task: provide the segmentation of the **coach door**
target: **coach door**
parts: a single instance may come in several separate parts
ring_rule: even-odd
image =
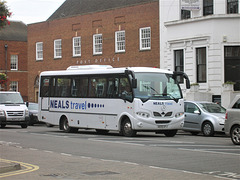
[[[49,103],[50,87],[50,77],[42,77],[41,80],[41,87],[40,91],[41,103],[41,110],[49,110]]]

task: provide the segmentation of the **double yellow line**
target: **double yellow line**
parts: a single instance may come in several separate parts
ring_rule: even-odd
[[[21,165],[21,167],[25,167],[21,170],[18,170],[9,172],[3,173],[0,174],[0,178],[11,176],[16,175],[22,174],[38,170],[39,168],[39,166],[34,165],[26,163],[15,161],[3,159],[0,158],[1,163],[2,162],[9,163],[17,163]]]

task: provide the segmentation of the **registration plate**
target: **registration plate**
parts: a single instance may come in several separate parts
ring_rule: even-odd
[[[168,125],[158,125],[158,128],[165,129],[163,128],[168,128]]]

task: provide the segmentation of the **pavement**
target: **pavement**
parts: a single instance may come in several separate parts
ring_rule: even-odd
[[[54,180],[58,179],[71,180],[83,179],[90,180],[103,180],[101,179],[108,180],[113,179],[126,180],[133,179],[142,180],[146,179],[159,180],[207,180],[221,180],[225,178],[216,177],[211,175],[171,169],[159,167],[150,166],[129,162],[101,159],[91,157],[79,156],[74,156],[74,155],[42,150],[23,147],[17,145],[13,145],[0,142],[0,178],[6,180],[18,179],[19,180],[33,179],[40,180]]]

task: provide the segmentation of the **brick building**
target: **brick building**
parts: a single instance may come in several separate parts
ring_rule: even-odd
[[[65,69],[71,65],[88,65],[92,64],[111,65],[114,67],[139,66],[156,67],[160,67],[159,56],[160,58],[159,47],[159,0],[133,0],[129,1],[123,0],[66,0],[49,18],[47,21],[28,25],[28,64],[29,72],[28,79],[29,101],[37,101],[38,89],[38,76],[40,72],[48,70],[56,70]]]
[[[23,97],[24,101],[28,101],[28,91],[27,86],[28,88],[27,65],[27,25],[19,21],[10,21],[10,25],[5,26],[4,28],[0,29],[0,73],[6,73],[8,77],[8,79],[7,84],[3,85],[0,86],[0,90],[8,90],[19,91]]]

